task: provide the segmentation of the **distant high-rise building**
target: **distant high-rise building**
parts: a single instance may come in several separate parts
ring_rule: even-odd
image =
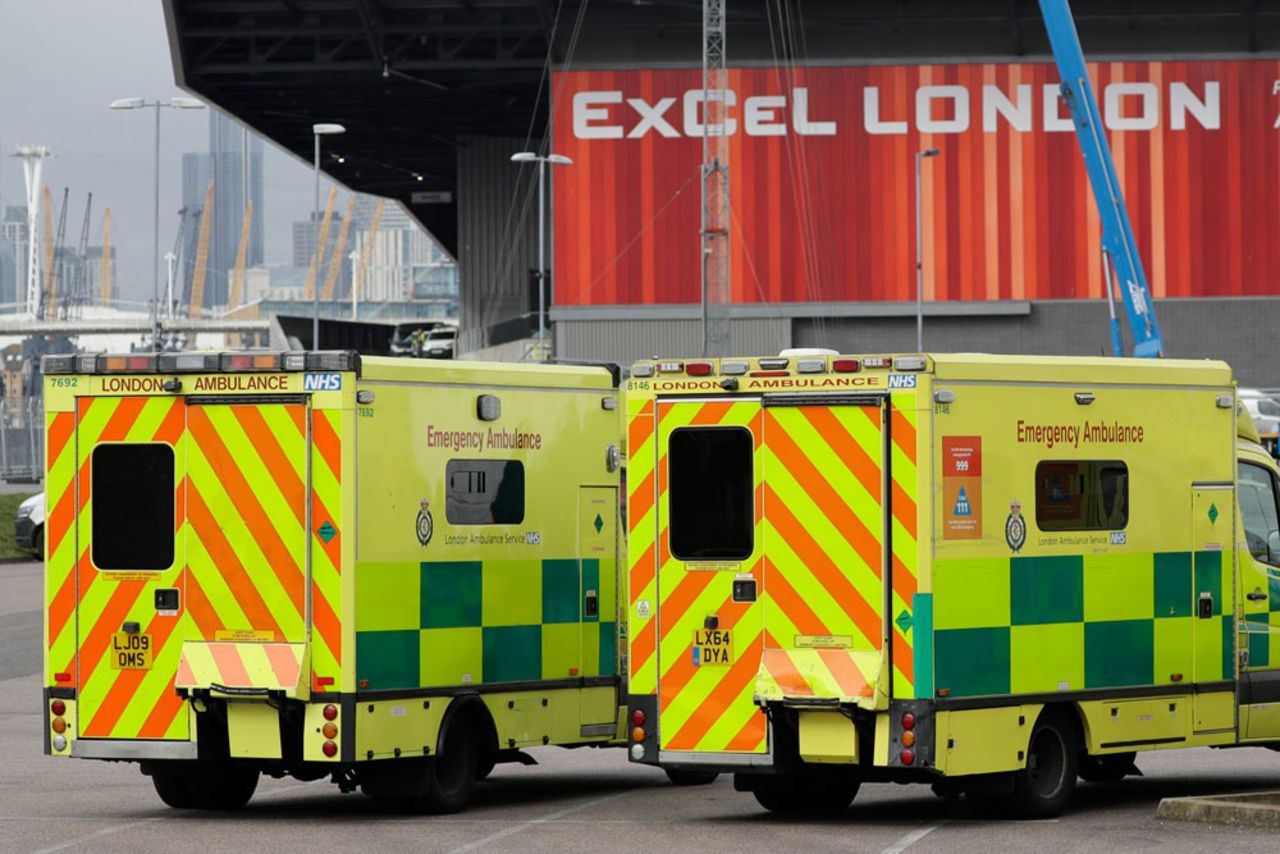
[[[261,265],[264,259],[263,143],[256,134],[216,109],[209,110],[209,151],[183,154],[183,208],[189,212],[183,242],[183,286],[180,291],[186,296],[195,262],[199,233],[197,213],[202,217],[205,196],[209,180],[214,182],[213,207],[209,238],[204,304],[209,307],[225,305],[228,297],[230,274],[235,264],[247,202],[252,199],[253,211],[245,266]]]
[[[318,234],[316,215],[313,211],[309,220],[293,222],[292,259],[293,267],[304,271],[310,267],[315,253],[315,245]],[[331,218],[330,226],[326,237],[323,265],[317,281],[318,285],[322,288],[330,268],[337,240],[341,231],[343,220],[342,214],[335,210]],[[348,292],[350,281],[350,266],[344,257],[339,266],[334,288],[334,296],[337,297]],[[353,236],[349,231],[343,254],[350,253],[353,243]],[[353,224],[357,221],[353,217]]]
[[[10,205],[4,208],[3,215],[0,219],[0,312],[16,311],[23,307],[16,306],[19,281],[25,285],[26,271],[27,233],[26,206]]]

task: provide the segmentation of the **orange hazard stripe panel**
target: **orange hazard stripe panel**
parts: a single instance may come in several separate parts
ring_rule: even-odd
[[[296,429],[298,414],[305,416],[306,407],[300,404],[265,404],[237,403],[190,406],[188,412],[187,516],[192,528],[187,558],[193,583],[188,593],[189,607],[203,618],[195,621],[196,637],[216,641],[220,632],[251,632],[273,641],[304,641],[306,616],[305,545],[308,491],[306,484],[306,437]]]
[[[656,483],[657,445],[654,401],[629,394],[625,400],[629,419],[627,455],[628,551],[630,563],[627,576],[629,659],[629,677],[631,690],[638,694],[651,694],[657,691],[656,644],[657,613],[656,577],[660,557],[657,543],[658,527],[654,510]]]
[[[660,737],[663,751],[757,752],[766,748],[766,720],[750,699],[764,647],[763,601],[735,602],[732,597],[732,580],[749,572],[756,579],[758,591],[765,588],[768,571],[758,533],[753,554],[743,561],[727,561],[728,567],[697,567],[669,554],[668,460],[664,452],[673,431],[685,427],[742,427],[752,433],[754,518],[758,524],[763,517],[762,502],[767,501],[760,487],[760,463],[763,422],[758,400],[721,399],[659,404],[656,457],[657,518],[650,523],[657,534],[657,580],[660,630],[653,639],[646,634],[639,650],[647,655],[649,643],[656,641],[660,678],[659,695]],[[729,661],[723,665],[694,663],[693,637],[707,615],[716,614],[719,627],[733,633]]]
[[[177,397],[127,397],[123,398],[83,398],[78,401],[76,416],[75,484],[72,500],[66,503],[76,518],[77,537],[64,531],[56,548],[58,561],[67,560],[75,564],[75,622],[69,618],[62,590],[50,607],[50,632],[65,635],[78,622],[74,664],[79,692],[80,736],[95,738],[186,738],[189,734],[184,702],[173,694],[173,674],[183,635],[184,611],[171,615],[156,614],[152,592],[159,587],[182,587],[185,519],[181,476],[184,454],[185,401]],[[157,572],[103,571],[93,566],[92,519],[93,510],[92,457],[95,447],[108,442],[169,444],[174,450],[175,528],[175,560],[170,568]],[[146,670],[113,666],[113,638],[127,622],[137,622],[150,642],[150,665]],[[70,546],[78,540],[80,554],[75,556]],[[62,457],[72,457],[64,447]],[[65,491],[58,500],[65,503]]]
[[[310,449],[312,478],[311,503],[312,603],[312,671],[317,676],[336,679],[340,676],[343,658],[341,617],[344,534],[342,529],[343,507],[342,439],[344,414],[340,411],[313,410],[310,414],[312,444]]]

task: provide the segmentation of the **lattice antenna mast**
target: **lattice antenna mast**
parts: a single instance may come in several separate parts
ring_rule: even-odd
[[[25,299],[26,311],[32,318],[37,315],[42,289],[39,246],[40,236],[40,213],[43,160],[53,156],[50,147],[25,145],[18,147],[12,156],[23,160],[27,208],[27,274]]]
[[[725,0],[703,0],[703,138],[701,243],[703,326],[703,356],[713,357],[730,356],[731,334],[729,311],[731,301],[729,148],[726,108],[728,82],[726,65]]]

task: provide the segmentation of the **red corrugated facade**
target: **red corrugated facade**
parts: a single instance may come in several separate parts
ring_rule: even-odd
[[[914,156],[919,149],[941,149],[924,167],[926,296],[930,300],[1103,298],[1097,216],[1074,133],[1056,94],[1057,71],[1050,63],[731,69],[729,82],[735,98],[730,158],[733,218],[733,290],[735,302],[914,300]],[[1280,295],[1280,62],[1273,60],[1100,63],[1089,67],[1108,121],[1113,154],[1155,296]],[[556,302],[565,305],[697,302],[700,290],[699,250],[701,137],[698,126],[699,69],[563,72],[554,78],[554,149],[576,162],[554,170]]]

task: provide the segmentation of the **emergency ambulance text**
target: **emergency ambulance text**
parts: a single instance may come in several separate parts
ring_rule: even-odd
[[[427,425],[427,447],[432,448],[443,448],[456,451],[469,450],[540,450],[542,446],[542,435],[537,432],[489,428],[485,430],[466,431],[439,429],[432,425]]]
[[[1050,449],[1063,444],[1077,449],[1082,444],[1142,444],[1145,439],[1144,427],[1140,425],[1124,424],[1119,422],[1097,423],[1086,421],[1079,425],[1059,424],[1030,424],[1019,418],[1017,425],[1017,442],[1024,444],[1040,444]]]

